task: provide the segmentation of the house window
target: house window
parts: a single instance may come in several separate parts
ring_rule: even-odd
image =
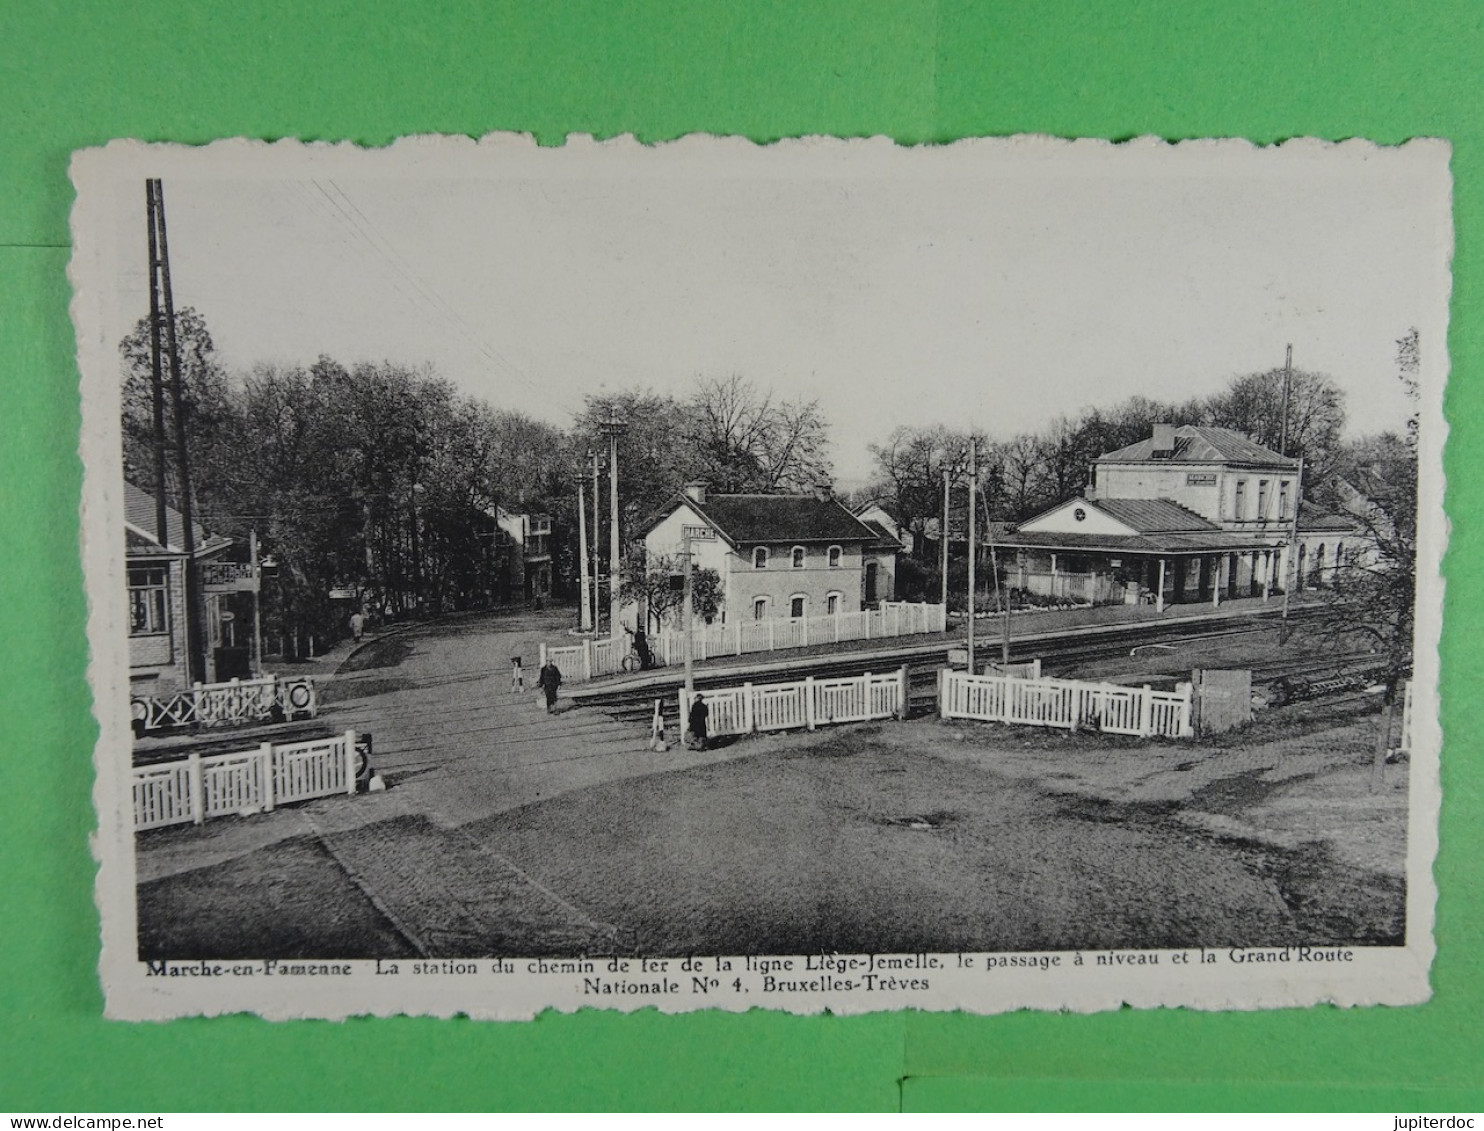
[[[790,599],[790,616],[796,619],[805,617],[806,607],[806,597],[803,594],[795,595]]]
[[[168,632],[167,610],[168,602],[168,570],[164,567],[136,567],[128,570],[131,635],[158,635]]]
[[[753,568],[758,569],[766,569],[768,562],[768,551],[766,547],[761,546],[754,548],[753,555]]]
[[[756,597],[753,603],[753,611],[754,621],[765,621],[768,617],[768,611],[769,601],[767,597]]]
[[[1290,515],[1289,507],[1290,503],[1290,485],[1289,481],[1285,480],[1280,482],[1279,489],[1279,515],[1280,519],[1287,519]]]
[[[826,598],[826,610],[827,614],[832,616],[836,615],[841,611],[840,602],[842,594],[835,592],[830,592]]]
[[[830,568],[836,568],[840,567],[842,558],[842,548],[839,546],[831,546],[828,550],[828,564]]]
[[[1247,481],[1243,479],[1237,479],[1235,485],[1234,510],[1234,518],[1241,520],[1246,518],[1246,489]]]
[[[1269,480],[1259,480],[1257,498],[1257,516],[1262,519],[1268,518],[1267,509],[1269,490]]]
[[[792,568],[799,569],[805,567],[805,548],[801,546],[795,546],[792,551],[791,560]]]

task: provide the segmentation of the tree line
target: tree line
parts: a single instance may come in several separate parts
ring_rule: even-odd
[[[593,459],[606,460],[608,420],[623,421],[619,453],[620,527],[627,537],[693,479],[718,492],[790,493],[833,481],[829,427],[817,401],[781,398],[738,375],[698,378],[682,397],[636,388],[592,393],[567,429],[463,395],[430,370],[387,362],[346,365],[324,355],[308,366],[263,364],[232,374],[219,362],[205,318],[187,307],[176,314],[184,396],[182,402],[196,512],[202,524],[243,544],[254,531],[277,573],[264,608],[267,634],[338,637],[349,608],[330,599],[331,590],[349,593],[372,614],[401,617],[487,607],[513,599],[496,511],[550,515],[553,586],[558,597],[575,596],[578,573],[577,491],[585,491],[587,529],[604,561],[608,542],[607,469],[602,465],[595,531],[592,486]],[[1235,377],[1218,393],[1176,404],[1138,397],[1057,417],[1044,429],[1000,440],[942,426],[897,429],[871,449],[877,475],[854,499],[879,501],[906,529],[924,533],[941,513],[943,471],[963,481],[971,436],[977,442],[984,517],[1017,522],[1088,488],[1095,458],[1148,437],[1155,422],[1230,427],[1275,450],[1282,441],[1282,369]],[[1292,372],[1287,425],[1287,451],[1306,460],[1306,495],[1354,510],[1339,493],[1386,499],[1378,536],[1415,530],[1415,435],[1345,438],[1345,396],[1334,379],[1299,369]],[[149,491],[156,489],[149,323],[143,319],[121,343],[124,461],[127,478]],[[925,593],[936,592],[936,547],[919,536],[916,563],[904,563],[901,579]],[[634,589],[664,589],[651,563],[630,559],[620,582]],[[166,500],[179,505],[179,469],[167,460]],[[1411,492],[1412,517],[1388,517]],[[703,578],[696,600],[717,599]],[[165,429],[172,433],[174,407],[167,397]]]

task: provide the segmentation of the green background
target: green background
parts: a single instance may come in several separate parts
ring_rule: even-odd
[[[1481,608],[1482,394],[1472,375],[1484,347],[1478,289],[1484,278],[1484,143],[1479,76],[1484,8],[1476,3],[1024,3],[535,3],[277,2],[7,3],[0,4],[0,642],[0,1109],[47,1111],[607,1107],[1459,1109],[1484,1107],[1480,878],[1480,656],[1470,645]],[[236,135],[383,142],[413,132],[478,133],[524,130],[551,144],[572,132],[664,139],[702,130],[767,140],[804,134],[887,135],[907,143],[1029,131],[1075,136],[1368,137],[1384,143],[1433,134],[1453,141],[1457,232],[1447,464],[1453,530],[1443,651],[1445,752],[1434,1001],[1419,1008],[1208,1014],[1169,1011],[988,1017],[900,1014],[858,1018],[584,1013],[509,1025],[403,1019],[269,1024],[247,1017],[136,1026],[102,1021],[89,848],[92,741],[77,523],[79,406],[67,282],[70,151],[118,137],[195,142]]]

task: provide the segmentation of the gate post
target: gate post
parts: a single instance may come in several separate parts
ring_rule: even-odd
[[[275,805],[275,784],[273,750],[272,742],[263,742],[259,748],[259,756],[262,778],[262,793],[261,798],[263,812],[272,812]]]
[[[897,713],[898,720],[907,720],[909,706],[908,693],[909,682],[908,677],[908,666],[904,663],[899,670],[899,709]]]
[[[593,640],[586,640],[583,644],[583,653],[584,679],[590,681],[593,676]]]
[[[190,811],[194,823],[200,825],[204,823],[204,783],[200,755],[192,752],[187,759],[187,777]]]
[[[1139,722],[1139,729],[1142,737],[1149,737],[1152,731],[1152,690],[1150,685],[1145,684],[1140,695]]]
[[[755,693],[751,682],[744,682],[743,687],[743,717],[745,733],[751,734],[756,732],[755,707]]]
[[[348,730],[342,737],[345,744],[345,771],[347,780],[346,791],[347,795],[354,796],[357,789],[355,766],[356,750],[356,731]]]
[[[806,676],[804,683],[805,710],[806,718],[806,726],[809,731],[814,731],[816,727],[816,713],[814,677]]]

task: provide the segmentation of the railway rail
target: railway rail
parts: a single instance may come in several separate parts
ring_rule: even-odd
[[[1173,625],[1166,622],[1143,622],[1114,628],[1070,629],[1056,636],[1012,639],[1010,655],[1012,662],[1039,657],[1050,675],[1082,663],[1127,656],[1132,648],[1158,642],[1227,638],[1272,630],[1276,623],[1276,609],[1271,613],[1255,613],[1217,623],[1194,621]],[[935,708],[936,674],[949,647],[962,647],[960,640],[926,652],[919,646],[909,649],[875,651],[842,659],[829,656],[801,657],[797,663],[784,665],[770,664],[766,670],[740,675],[734,665],[720,671],[696,668],[693,683],[701,691],[736,685],[746,679],[754,683],[795,681],[810,675],[818,679],[858,675],[865,671],[882,672],[908,666],[910,716],[926,714]],[[684,680],[678,670],[662,669],[635,687],[632,682],[586,687],[570,696],[579,705],[597,708],[619,722],[648,723],[658,699],[668,728],[678,724],[678,693]],[[999,638],[980,639],[978,655],[1000,657]],[[1296,610],[1290,613],[1290,621],[1309,620],[1319,614],[1313,610]],[[1281,664],[1273,662],[1273,676],[1253,674],[1257,683],[1286,673]],[[1286,662],[1297,672],[1304,661]]]

